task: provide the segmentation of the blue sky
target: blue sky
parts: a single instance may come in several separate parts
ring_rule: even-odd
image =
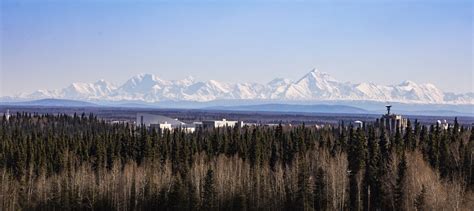
[[[9,95],[20,92],[30,92],[37,89],[52,89],[65,87],[73,82],[93,82],[99,79],[104,79],[118,84],[139,73],[153,73],[165,79],[179,79],[191,75],[200,80],[212,79],[233,82],[267,82],[276,77],[282,77],[296,80],[315,67],[330,74],[339,80],[357,82],[369,81],[381,84],[396,84],[408,79],[419,83],[432,82],[444,91],[465,92],[474,91],[473,60],[473,6],[471,1],[423,1],[419,0],[345,1],[336,0],[304,1],[267,0],[247,1],[145,1],[73,0],[59,1],[7,0],[1,2],[1,56],[0,95]]]

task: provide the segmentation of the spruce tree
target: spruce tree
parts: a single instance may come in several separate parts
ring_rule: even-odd
[[[471,128],[471,132],[470,137],[468,142],[464,148],[464,153],[463,166],[462,168],[464,173],[463,173],[467,184],[469,188],[474,189],[474,128]]]
[[[422,128],[420,123],[416,118],[415,123],[414,135],[415,137],[413,141],[410,146],[412,151],[416,150],[416,149],[418,146],[418,144],[420,140],[421,132]]]
[[[261,145],[260,134],[256,127],[252,133],[251,145],[249,149],[250,150],[249,155],[251,166],[254,167],[257,165],[259,165],[261,161]]]
[[[168,198],[168,204],[169,208],[178,210],[187,208],[186,191],[183,183],[180,176],[176,176],[174,181],[171,186]]]
[[[380,172],[384,170],[378,168],[384,168],[382,162],[383,162],[380,156],[380,151],[379,147],[378,140],[376,140],[375,130],[372,128],[369,129],[368,148],[368,153],[365,167],[364,186],[363,192],[364,196],[364,206],[366,210],[372,210],[381,208],[382,199],[383,195],[381,178],[386,172]]]
[[[215,209],[217,206],[217,195],[215,187],[215,184],[214,173],[212,169],[208,169],[206,176],[204,179],[204,183],[202,197],[203,195],[202,203],[202,207],[204,210]]]
[[[452,167],[450,163],[450,155],[448,143],[448,138],[446,137],[446,133],[444,133],[444,134],[440,140],[439,143],[439,166],[440,176],[443,178],[447,178],[449,175],[451,171]]]
[[[404,147],[411,150],[414,150],[413,146],[417,145],[416,144],[415,135],[413,131],[413,129],[411,125],[411,121],[409,120],[407,120],[407,125],[405,129],[404,140]]]
[[[297,185],[298,185],[297,189],[296,202],[297,208],[300,210],[308,210],[312,209],[313,205],[313,190],[310,178],[310,174],[309,171],[308,166],[304,158],[300,159],[299,167],[298,180]]]
[[[390,151],[390,144],[385,131],[385,128],[380,128],[380,137],[379,144],[381,156],[382,160],[383,160],[386,162],[388,162],[390,159],[391,152]]]
[[[355,210],[361,210],[361,197],[359,187],[359,183],[357,180],[358,175],[361,169],[364,165],[366,158],[366,139],[365,135],[359,127],[354,133],[352,127],[351,129],[350,138],[350,142],[348,148],[348,156],[349,178],[349,183],[350,187],[349,192],[349,201],[350,209]]]
[[[324,171],[323,168],[319,167],[316,174],[314,189],[314,209],[319,210],[325,210],[327,209],[327,205],[329,201],[328,196],[327,184]]]
[[[458,137],[459,135],[460,127],[457,117],[455,117],[453,128],[452,132],[454,133],[452,135],[453,139],[451,140],[456,141],[457,141],[459,137]]]
[[[394,142],[393,146],[395,147],[394,149],[397,154],[400,155],[402,154],[404,147],[405,146],[402,137],[401,132],[399,127],[397,127],[396,130],[394,138]]]
[[[428,134],[428,130],[426,126],[423,125],[421,128],[421,130],[419,138],[418,147],[422,153],[425,159],[428,160],[429,160],[429,150],[430,152],[429,146],[430,138],[429,140],[430,135]]]
[[[398,165],[397,176],[395,190],[395,206],[396,210],[406,210],[406,204],[407,202],[405,198],[406,196],[406,179],[407,163],[405,154],[401,155],[401,160]]]
[[[276,170],[276,166],[278,162],[280,159],[280,155],[278,147],[276,141],[272,141],[271,150],[270,162],[269,163],[271,170],[274,171]]]
[[[129,210],[135,210],[136,206],[137,197],[136,188],[136,175],[134,170],[132,178],[132,182],[130,190],[130,194],[128,206]]]
[[[427,146],[428,150],[428,155],[430,163],[433,168],[439,168],[439,156],[440,150],[439,152],[440,136],[440,129],[438,124],[437,123],[436,127],[431,126],[430,131],[429,137],[429,141]]]

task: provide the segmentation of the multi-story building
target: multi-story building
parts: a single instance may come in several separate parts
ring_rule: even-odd
[[[382,116],[379,121],[379,124],[387,129],[387,130],[392,131],[396,131],[397,128],[401,129],[399,130],[404,130],[407,126],[407,124],[408,120],[400,115],[390,113],[391,105],[387,105],[386,107],[387,109],[387,113]]]
[[[142,113],[138,113],[136,119],[136,125],[139,126],[155,128],[161,130],[172,130],[180,128],[186,132],[194,132],[195,130],[195,125],[193,124],[187,124],[177,119],[170,118],[165,116],[150,114]]]
[[[223,120],[208,120],[202,121],[202,127],[205,128],[211,128],[228,127],[234,127],[237,125],[240,127],[244,126],[242,121],[229,121],[225,119],[221,119]]]

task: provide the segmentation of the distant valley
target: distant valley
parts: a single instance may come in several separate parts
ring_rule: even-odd
[[[329,101],[310,104],[306,103],[296,104],[272,103],[268,103],[268,101],[221,101],[199,102],[177,101],[168,101],[156,103],[136,102],[132,102],[122,101],[113,103],[109,102],[98,102],[94,103],[85,101],[58,99],[40,99],[40,100],[9,102],[0,102],[0,106],[7,108],[10,107],[19,107],[81,108],[95,108],[148,109],[188,109],[214,111],[233,112],[259,112],[289,114],[294,113],[308,114],[312,113],[327,114],[381,114],[385,112],[384,107],[385,103],[369,102],[359,102]],[[394,112],[401,114],[408,115],[441,116],[474,116],[471,105],[437,105],[415,104],[406,104],[394,103]]]

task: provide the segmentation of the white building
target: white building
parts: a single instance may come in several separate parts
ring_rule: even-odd
[[[182,130],[187,133],[193,133],[195,131],[195,127],[188,126],[190,127],[181,127],[181,131]]]
[[[354,121],[354,127],[355,129],[359,128],[363,128],[363,122],[358,120],[356,121]]]
[[[387,113],[380,118],[379,123],[384,127],[391,132],[398,130],[396,129],[404,130],[407,126],[408,119],[407,118],[403,118],[401,115],[391,114],[390,111],[391,105],[387,105],[386,107],[387,109]]]
[[[208,120],[202,121],[202,127],[205,128],[211,128],[228,127],[234,127],[237,125],[240,127],[244,126],[242,121],[229,121],[225,119],[221,119],[223,120]]]
[[[129,122],[125,121],[118,120],[114,120],[109,122],[111,124],[126,124]]]
[[[447,130],[449,127],[449,122],[448,124],[447,120],[442,120],[444,121],[438,120],[437,122],[440,128],[444,130]]]
[[[168,123],[165,121],[164,123],[152,124],[150,126],[151,128],[155,128],[161,130],[159,131],[170,130],[171,132],[172,128],[172,125]]]
[[[7,110],[5,116],[7,121],[8,121],[11,115],[10,114],[9,110]]]
[[[265,126],[270,127],[276,127],[280,125],[281,124],[269,123],[267,124],[265,124]]]
[[[172,125],[173,126],[178,126],[183,125],[186,123],[179,121],[179,120],[164,116],[160,115],[149,114],[145,113],[138,113],[136,117],[136,125],[139,126],[143,126],[150,127],[152,123],[153,124],[168,123]]]
[[[178,120],[179,119],[175,119],[160,115],[149,114],[143,113],[138,113],[136,119],[136,124],[137,126],[141,126],[155,128],[161,130],[166,130],[164,129],[172,130],[180,128],[186,132],[190,132],[190,133],[195,131],[195,127],[194,124],[187,124]]]

